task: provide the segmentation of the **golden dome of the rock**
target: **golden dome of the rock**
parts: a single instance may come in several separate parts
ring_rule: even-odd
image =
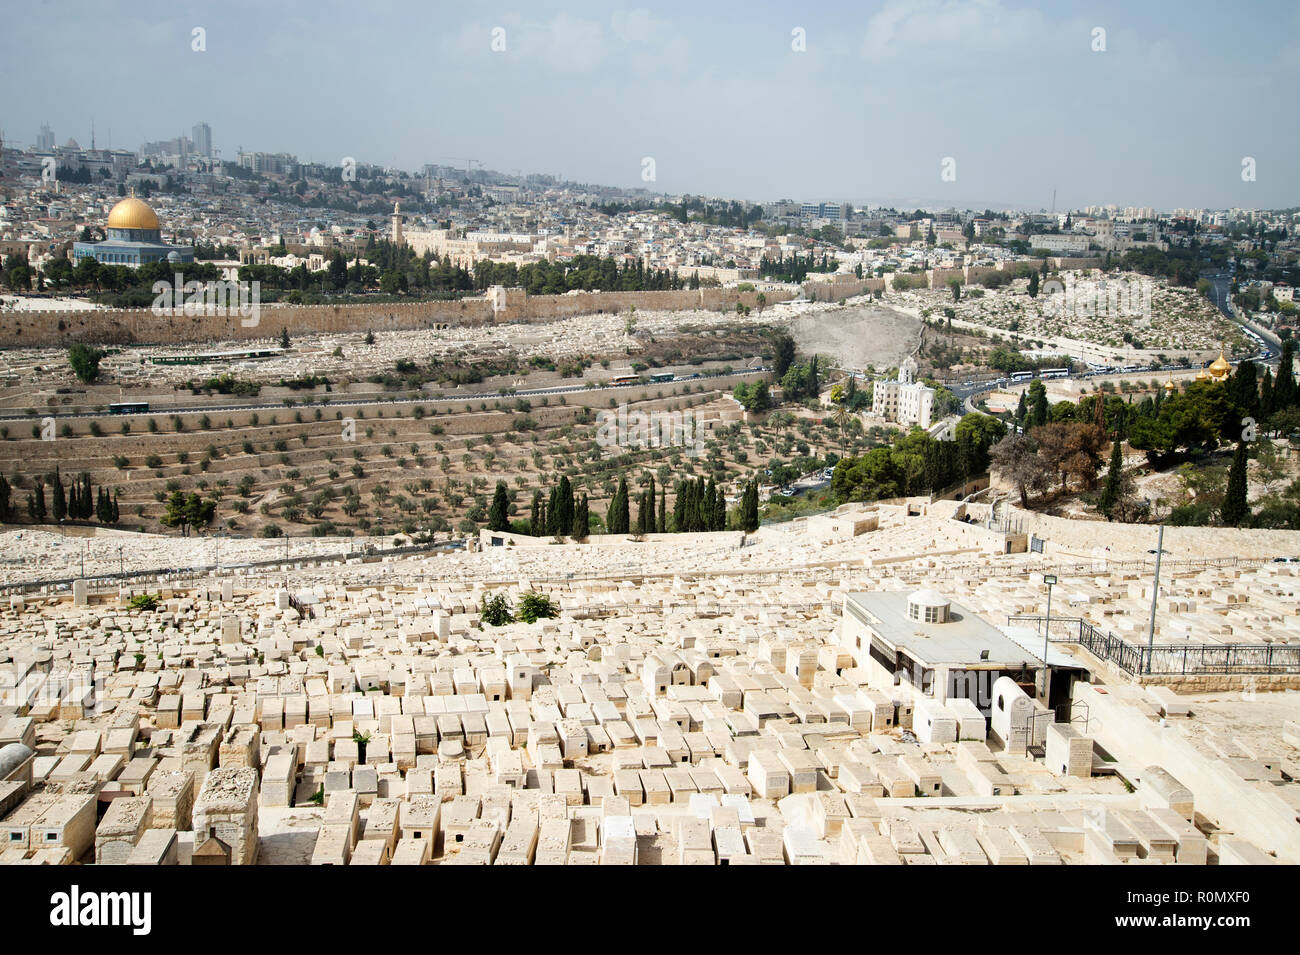
[[[132,196],[119,201],[110,212],[107,221],[107,228],[116,229],[159,230],[161,225],[155,211],[145,202]]]

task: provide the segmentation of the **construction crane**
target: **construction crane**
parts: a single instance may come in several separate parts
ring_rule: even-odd
[[[484,163],[476,159],[460,157],[440,157],[441,159],[459,163],[461,162],[465,163],[467,181],[473,181],[473,165],[477,164],[481,172]]]

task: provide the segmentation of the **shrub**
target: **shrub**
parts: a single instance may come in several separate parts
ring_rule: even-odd
[[[482,623],[495,627],[503,626],[513,622],[514,618],[509,600],[504,594],[484,594],[481,600],[480,612]]]
[[[548,595],[530,591],[521,596],[518,612],[518,619],[527,623],[533,623],[542,618],[553,618],[558,615],[558,611]]]

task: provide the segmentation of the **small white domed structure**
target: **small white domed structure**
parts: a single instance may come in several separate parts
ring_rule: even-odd
[[[907,613],[908,618],[919,622],[936,624],[949,622],[950,600],[933,589],[922,589],[908,596]]]

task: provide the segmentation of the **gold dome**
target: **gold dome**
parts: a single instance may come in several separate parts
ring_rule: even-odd
[[[107,229],[160,230],[159,220],[153,209],[145,202],[132,196],[119,201],[110,212],[107,221]]]
[[[1210,378],[1210,376],[1206,369],[1207,368],[1202,367],[1199,371],[1196,376],[1196,381],[1208,381]]]
[[[1171,377],[1169,380],[1167,380],[1164,386],[1166,393],[1172,393],[1176,390],[1176,386]]]
[[[1232,367],[1225,357],[1222,350],[1219,358],[1212,362],[1209,368],[1210,375],[1216,379],[1220,379],[1225,377],[1231,372]]]

